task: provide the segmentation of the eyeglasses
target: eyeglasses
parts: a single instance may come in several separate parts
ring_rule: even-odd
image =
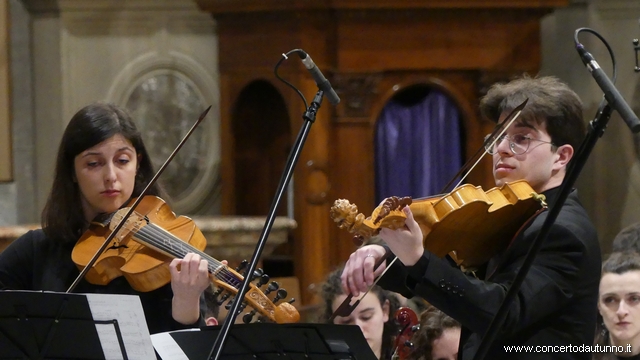
[[[531,138],[525,135],[520,134],[510,135],[503,135],[494,143],[490,133],[484,137],[484,146],[486,150],[489,154],[493,155],[497,153],[497,147],[501,144],[504,139],[508,140],[510,149],[513,154],[517,155],[521,155],[527,152],[529,148],[531,141],[538,141],[538,142],[551,144],[553,146],[557,146],[552,142],[550,142]]]

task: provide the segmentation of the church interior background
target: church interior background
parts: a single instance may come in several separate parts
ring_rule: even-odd
[[[374,138],[376,122],[391,99],[407,101],[428,88],[441,92],[459,109],[462,158],[475,151],[491,124],[479,118],[476,108],[480,96],[489,84],[523,73],[553,75],[567,82],[583,100],[585,123],[593,119],[603,94],[575,52],[573,37],[575,29],[586,26],[599,32],[610,44],[617,59],[619,91],[638,115],[640,111],[640,75],[632,39],[640,37],[640,2],[632,0],[458,1],[367,1],[349,0],[311,5],[307,1],[197,0],[6,0],[0,4],[0,171],[0,238],[3,246],[21,232],[38,225],[52,178],[56,148],[66,123],[80,107],[97,100],[113,102],[129,109],[141,130],[155,166],[160,166],[206,106],[213,105],[209,114],[161,177],[175,213],[195,218],[206,234],[211,255],[235,263],[252,255],[289,152],[301,126],[303,108],[297,94],[273,77],[273,68],[284,52],[302,47],[329,78],[343,100],[336,106],[323,102],[276,218],[261,264],[269,274],[292,280],[299,297],[296,306],[312,305],[317,284],[354,249],[348,234],[339,231],[329,217],[330,204],[339,197],[354,200],[365,214],[375,206]],[[616,232],[640,219],[640,138],[633,135],[615,112],[603,137],[598,142],[576,184],[582,200],[597,227],[604,254],[608,252]],[[318,88],[296,57],[284,62],[279,74],[293,82],[310,101]],[[582,34],[581,41],[610,75],[611,62],[604,46],[595,37]],[[486,165],[468,181],[486,187],[491,183]]]

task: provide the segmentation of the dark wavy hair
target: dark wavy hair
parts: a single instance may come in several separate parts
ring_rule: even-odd
[[[398,331],[398,326],[394,319],[394,314],[400,306],[398,298],[392,293],[383,289],[375,284],[371,289],[370,292],[376,295],[382,307],[389,300],[389,320],[385,322],[382,336],[381,349],[381,359],[391,359],[394,345],[394,338]],[[320,295],[322,302],[318,318],[318,322],[328,323],[333,312],[332,307],[333,302],[336,297],[343,294],[340,277],[344,269],[341,267],[330,273],[322,287]]]
[[[550,76],[537,77],[533,78],[525,74],[521,77],[506,83],[500,83],[492,85],[486,95],[481,99],[480,110],[483,116],[496,123],[503,112],[510,112],[527,99],[529,99],[518,120],[528,124],[535,123],[540,125],[544,124],[554,146],[571,145],[577,151],[586,133],[586,127],[583,117],[583,105],[577,94],[557,78]]]
[[[413,335],[412,340],[414,347],[408,356],[406,360],[432,360],[433,341],[441,337],[445,329],[456,328],[461,328],[460,323],[433,306],[431,304],[427,309],[420,314],[420,329]]]
[[[612,245],[612,252],[625,252],[629,251],[636,252],[640,252],[640,222],[636,222],[628,226],[623,229],[617,234],[613,240]]]
[[[609,274],[623,274],[632,271],[640,271],[640,254],[634,251],[627,251],[625,252],[613,252],[604,262],[602,266],[602,276]],[[606,346],[611,345],[610,342],[609,332],[605,325],[602,317],[600,313],[598,313],[596,327],[596,332],[594,340],[594,345]],[[610,353],[596,352],[591,359],[595,360],[615,360],[619,358],[614,354]]]
[[[154,175],[154,170],[140,134],[130,116],[125,110],[113,104],[98,102],[87,105],[79,110],[72,118],[64,131],[58,151],[52,188],[42,214],[42,227],[48,237],[60,241],[76,241],[88,225],[83,213],[79,185],[74,181],[75,175],[74,159],[78,154],[118,134],[130,141],[137,153],[139,166],[136,176],[132,197],[137,197],[147,185]],[[154,185],[149,190],[147,195],[153,195],[162,196],[162,191],[158,185]]]

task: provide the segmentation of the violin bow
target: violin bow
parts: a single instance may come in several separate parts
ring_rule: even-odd
[[[477,150],[474,154],[460,169],[444,187],[440,193],[446,193],[449,188],[456,178],[466,171],[466,173],[460,180],[454,189],[458,187],[483,158],[488,152],[486,149],[487,144],[483,141],[482,147]],[[527,97],[523,102],[512,110],[502,123],[497,124],[490,135],[490,139],[494,140],[489,144],[492,148],[496,142],[519,116],[524,108],[528,101]],[[472,166],[469,165],[475,161]]]
[[[365,292],[352,304],[351,303],[353,296],[352,294],[348,294],[344,301],[340,305],[332,314],[328,321],[332,323],[334,319],[338,316],[343,317],[349,316],[362,300],[384,275],[390,268],[393,263],[398,259],[387,247],[385,254],[379,259],[378,259],[374,265],[374,270],[378,268],[381,264],[389,258],[393,256],[393,259],[388,265],[382,273],[376,279],[370,288]]]
[[[66,292],[68,293],[72,292],[81,280],[92,267],[99,257],[105,250],[116,235],[125,224],[127,220],[141,201],[144,196],[148,191],[150,187],[154,185],[159,177],[196,128],[206,116],[212,106],[210,104],[201,114],[197,120],[163,164],[138,196],[127,212],[123,215],[122,219],[108,236],[104,242],[84,268],[80,273]]]

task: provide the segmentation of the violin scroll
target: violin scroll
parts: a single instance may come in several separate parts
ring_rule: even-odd
[[[278,301],[287,296],[287,292],[276,283],[272,282],[265,292],[262,292],[259,287],[265,284],[261,275],[257,284],[250,283],[250,287],[245,295],[245,304],[241,305],[241,309],[245,308],[247,304],[254,309],[243,317],[244,322],[250,322],[256,313],[260,313],[262,317],[277,323],[294,323],[299,321],[300,317],[299,313],[296,308],[292,305],[293,299],[288,302],[284,302],[276,305]],[[224,292],[219,302],[219,306],[231,296],[236,295],[243,278],[239,273],[225,266],[220,275],[216,274],[212,274],[213,281],[219,289],[219,293]],[[276,294],[273,299],[269,299],[268,295],[274,287],[277,289]],[[227,309],[231,307],[229,302]]]

